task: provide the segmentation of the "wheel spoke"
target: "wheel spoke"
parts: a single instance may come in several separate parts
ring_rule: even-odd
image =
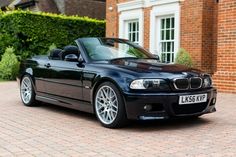
[[[102,111],[98,114],[103,115],[105,114],[105,110]]]
[[[111,108],[111,111],[115,113],[117,112],[115,109]]]
[[[102,89],[101,92],[103,98],[104,98],[105,100],[106,96],[104,89]]]
[[[101,104],[98,108],[98,110],[101,110],[103,107]]]
[[[108,115],[107,111],[105,111],[104,116],[105,121],[107,122],[108,120]]]
[[[23,81],[23,85],[26,89],[28,87],[26,81]]]
[[[114,115],[112,110],[108,111],[110,112],[110,115],[113,120],[115,116]]]

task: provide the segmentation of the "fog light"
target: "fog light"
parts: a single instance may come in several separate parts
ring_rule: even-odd
[[[151,111],[152,110],[152,106],[150,105],[145,105],[144,108],[145,111]]]

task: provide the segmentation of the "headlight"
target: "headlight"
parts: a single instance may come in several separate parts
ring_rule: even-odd
[[[212,81],[209,75],[207,78],[206,76],[203,80],[203,88],[207,88],[212,86]]]
[[[137,79],[139,80],[135,80],[131,82],[130,87],[132,89],[148,89],[153,88],[151,89],[156,88],[154,89],[158,88],[157,89],[161,87],[161,86],[163,83],[166,87],[167,83],[166,85],[165,80],[159,79]]]

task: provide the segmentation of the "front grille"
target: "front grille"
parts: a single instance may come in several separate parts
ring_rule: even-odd
[[[201,88],[202,84],[202,79],[199,77],[194,77],[192,78],[186,78],[174,79],[173,83],[175,88],[175,89],[180,90],[194,89],[198,89]]]
[[[201,112],[205,110],[207,106],[208,102],[206,102],[202,103],[192,104],[180,105],[177,103],[172,104],[172,109],[173,107],[174,112],[176,115],[187,114],[192,114]]]
[[[190,88],[193,89],[197,89],[201,87],[202,83],[202,79],[198,77],[193,77],[195,78],[191,78],[190,81]]]
[[[189,80],[187,79],[177,79],[174,81],[174,85],[176,89],[185,90],[183,89],[188,89],[189,87]]]

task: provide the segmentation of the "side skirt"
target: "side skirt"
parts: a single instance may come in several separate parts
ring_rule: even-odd
[[[91,103],[77,100],[66,98],[64,98],[56,96],[49,96],[45,94],[41,95],[36,95],[36,100],[51,104],[52,104],[65,107],[73,109],[82,111],[90,113],[94,113],[93,107]]]

